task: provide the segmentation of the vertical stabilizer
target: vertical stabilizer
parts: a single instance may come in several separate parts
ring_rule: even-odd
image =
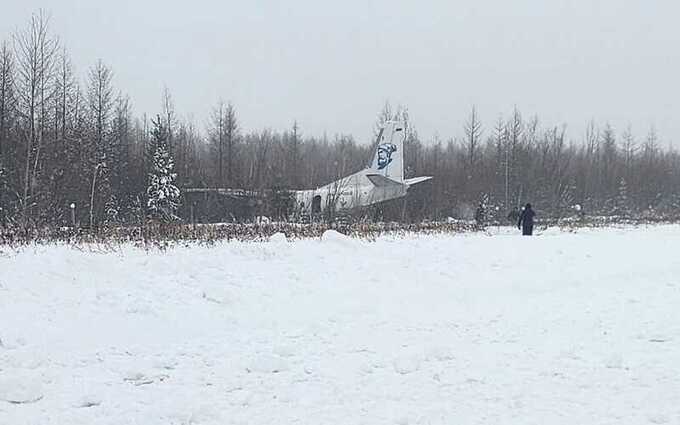
[[[388,121],[380,131],[377,142],[377,146],[371,166],[371,170],[376,173],[398,182],[403,182],[404,178],[404,142],[406,131],[404,123],[400,121]]]

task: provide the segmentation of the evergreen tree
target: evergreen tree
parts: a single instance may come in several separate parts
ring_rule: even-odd
[[[153,126],[151,146],[153,150],[152,157],[151,172],[149,175],[149,184],[147,190],[147,207],[150,218],[166,221],[177,219],[175,213],[179,205],[180,191],[178,187],[174,184],[177,175],[174,171],[174,161],[168,145],[168,134],[161,121],[160,115],[156,120],[152,121]]]
[[[618,194],[616,201],[615,210],[615,214],[625,217],[630,216],[631,212],[630,201],[629,201],[627,184],[625,178],[621,178],[619,183]]]

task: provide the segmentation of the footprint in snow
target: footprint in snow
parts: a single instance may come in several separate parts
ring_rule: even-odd
[[[91,395],[88,395],[81,398],[81,399],[76,402],[74,406],[77,408],[89,408],[99,406],[102,402],[100,399]]]

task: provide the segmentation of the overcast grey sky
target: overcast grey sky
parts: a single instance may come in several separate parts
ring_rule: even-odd
[[[375,117],[385,101],[407,105],[420,134],[427,140],[437,133],[444,139],[462,134],[462,125],[472,105],[476,105],[485,123],[486,135],[501,112],[507,115],[516,104],[525,116],[538,115],[544,124],[567,124],[570,138],[580,139],[587,121],[610,122],[620,133],[630,122],[636,135],[642,137],[653,123],[666,143],[674,138],[680,146],[680,50],[680,2],[668,0],[500,0],[453,1],[347,0],[329,2],[317,0],[184,1],[6,0],[0,6],[0,37],[7,38],[16,28],[24,26],[33,12],[42,7],[52,14],[52,28],[68,48],[81,75],[100,57],[115,70],[115,85],[131,95],[137,113],[157,113],[163,84],[171,89],[180,115],[192,114],[201,125],[219,97],[235,102],[244,129],[287,128],[297,119],[306,135],[350,133],[363,141],[369,137]]]

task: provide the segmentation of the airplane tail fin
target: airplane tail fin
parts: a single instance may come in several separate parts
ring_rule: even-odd
[[[400,183],[404,182],[404,142],[406,135],[405,123],[400,121],[388,121],[379,132],[377,140],[377,146],[370,169],[375,173]]]

